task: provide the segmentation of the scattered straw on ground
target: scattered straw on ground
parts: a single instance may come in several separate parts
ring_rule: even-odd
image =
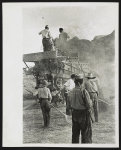
[[[43,122],[42,113],[39,104],[35,104],[35,101],[33,100],[24,100],[24,108],[28,105],[32,105],[26,109],[24,109],[23,120],[24,122],[24,143],[51,143],[55,144],[57,143],[62,144],[67,143],[65,144],[71,143],[71,135],[72,137],[71,125],[68,124],[65,119],[58,111],[53,108],[51,110],[51,121],[50,126],[48,129],[44,129],[43,126]],[[114,132],[115,127],[113,113],[105,112],[99,114],[99,123],[95,123],[92,125],[93,133],[93,143],[98,144],[114,144],[115,141],[114,140],[115,130]],[[65,106],[61,105],[60,104],[59,110],[60,110],[65,113]],[[71,118],[70,116],[69,120],[71,123]]]

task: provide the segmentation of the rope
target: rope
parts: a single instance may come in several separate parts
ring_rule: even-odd
[[[33,95],[34,94],[30,91],[26,89],[25,90],[27,91]]]
[[[70,124],[67,119],[67,115],[62,112],[54,106],[55,105],[50,104],[53,108],[60,112],[65,118],[67,123]],[[32,106],[33,105],[37,104],[35,103],[26,107],[25,108],[24,110]],[[27,89],[24,89],[29,92],[33,95],[33,92],[32,92]]]
[[[29,68],[25,61],[24,62],[25,64],[28,69],[29,69]]]
[[[62,112],[58,109],[55,107],[53,106],[55,105],[50,104],[50,105],[62,114],[65,118],[66,122],[70,125],[72,124],[68,121],[67,116],[66,114]]]
[[[98,99],[98,100],[103,102],[108,105],[113,105],[115,104],[111,104],[101,99]]]

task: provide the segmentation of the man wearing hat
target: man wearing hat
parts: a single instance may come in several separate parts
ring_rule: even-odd
[[[50,123],[50,107],[49,103],[51,102],[52,98],[49,88],[47,88],[48,84],[49,83],[45,80],[42,81],[44,82],[42,82],[40,87],[38,89],[38,94],[37,92],[39,100],[39,101],[42,111],[44,123],[44,127],[48,127]]]
[[[93,104],[93,108],[94,112],[95,122],[98,122],[98,102],[97,98],[98,94],[98,89],[94,79],[97,77],[93,76],[93,74],[92,73],[88,73],[87,78],[86,76],[87,80],[85,83],[85,87],[88,92],[89,92],[91,100],[92,100]]]
[[[69,94],[70,105],[69,106],[71,110],[72,108],[72,143],[79,143],[80,132],[81,130],[81,143],[92,143],[92,128],[91,124],[92,124],[90,117],[90,113],[89,113],[92,107],[92,102],[90,98],[89,94],[85,88],[84,89],[83,82],[83,75],[80,75],[75,77],[75,87]]]
[[[42,34],[42,35],[43,40],[42,38],[43,47],[44,51],[50,51],[54,50],[54,46],[51,34],[50,33],[48,25],[47,26],[46,24],[45,29],[38,33],[40,34],[38,35]]]

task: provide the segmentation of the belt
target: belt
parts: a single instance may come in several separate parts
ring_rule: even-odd
[[[82,111],[86,111],[88,109],[84,108],[86,109],[73,109],[72,107],[72,111],[78,112]]]
[[[49,38],[42,38],[45,39],[51,39]]]
[[[39,100],[48,100],[48,98],[39,98]]]

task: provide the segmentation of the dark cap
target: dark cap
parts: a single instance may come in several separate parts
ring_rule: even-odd
[[[59,31],[62,32],[63,30],[63,28],[59,28]]]
[[[76,74],[72,74],[71,77],[72,79],[76,77]]]
[[[45,29],[49,29],[49,26],[47,25],[46,24]]]
[[[78,74],[80,75],[76,75],[75,80],[76,81],[74,81],[76,85],[81,85],[83,82],[84,75],[82,74]]]

